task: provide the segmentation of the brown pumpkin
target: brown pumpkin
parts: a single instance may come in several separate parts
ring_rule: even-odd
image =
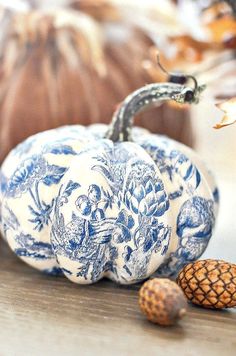
[[[11,148],[28,136],[37,132],[66,124],[89,124],[93,122],[108,122],[116,105],[126,97],[128,93],[145,84],[153,81],[153,77],[142,64],[149,58],[149,48],[154,45],[150,38],[141,30],[136,29],[121,20],[115,23],[104,26],[96,21],[90,16],[81,11],[61,10],[54,11],[32,11],[25,14],[18,14],[12,19],[7,33],[1,47],[0,66],[0,160],[1,162]],[[192,142],[190,124],[187,111],[177,110],[165,105],[138,119],[137,124],[147,127],[153,131],[163,133],[188,144]],[[156,74],[156,79],[164,80],[163,74]]]

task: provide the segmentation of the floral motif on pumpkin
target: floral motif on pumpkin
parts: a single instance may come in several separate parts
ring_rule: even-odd
[[[40,155],[33,155],[32,157],[25,159],[12,175],[8,181],[5,194],[9,198],[18,198],[27,193],[29,194],[33,205],[27,205],[30,212],[29,216],[30,216],[29,220],[34,226],[34,230],[41,231],[45,225],[48,225],[51,220],[51,214],[55,203],[55,199],[53,199],[48,203],[42,200],[40,193],[40,184],[48,186],[59,183],[68,168],[50,164]]]
[[[29,192],[33,186],[37,186],[41,182],[45,185],[49,186],[53,184],[58,184],[61,179],[68,168],[55,165],[51,165],[47,163],[43,156],[39,155],[34,155],[29,158],[25,159],[12,175],[9,179],[7,187],[6,195],[9,197],[17,198],[21,197],[24,193]]]
[[[197,189],[201,182],[201,176],[199,171],[197,168],[186,155],[179,151],[175,149],[171,149],[169,144],[164,140],[160,141],[161,145],[157,143],[157,145],[150,144],[149,142],[142,142],[142,146],[150,155],[156,163],[161,173],[164,174],[172,183],[179,175],[185,183],[185,188],[181,185],[174,191],[169,193],[169,198],[172,200],[179,198],[183,193],[185,191],[191,196],[195,189]]]
[[[92,158],[96,163],[90,168],[103,176],[108,184],[106,190],[97,184],[90,184],[87,190],[73,199],[75,205],[70,219],[66,218],[60,208],[69,201],[65,199],[64,188],[61,188],[55,209],[56,213],[52,229],[52,239],[53,247],[57,256],[64,256],[79,263],[78,267],[77,276],[94,281],[98,279],[107,271],[112,272],[118,280],[142,279],[146,277],[149,263],[153,253],[165,254],[168,248],[171,232],[171,228],[158,220],[169,208],[169,201],[162,182],[158,177],[154,165],[136,156],[125,147],[115,146],[115,150],[104,142],[105,151]],[[117,274],[117,260],[123,260],[123,270]],[[116,213],[113,217],[112,212]]]
[[[117,249],[114,245],[130,241],[131,237],[130,229],[134,226],[134,222],[132,216],[127,214],[125,210],[121,211],[117,218],[105,218],[105,212],[110,204],[108,200],[109,194],[103,190],[96,184],[91,184],[88,189],[87,195],[83,194],[78,196],[75,203],[77,212],[72,213],[71,221],[65,225],[63,215],[59,214],[57,217],[58,226],[52,228],[52,240],[55,252],[64,255],[72,260],[78,261],[81,265],[77,274],[78,277],[82,276],[86,279],[90,278],[95,281],[103,271],[109,270],[116,273],[115,262],[118,255]],[[64,192],[58,197],[58,204],[61,206],[65,203]],[[65,229],[63,231],[58,227],[60,226]]]
[[[12,175],[8,182],[6,196],[15,198],[20,197],[30,189],[35,184],[46,175],[46,161],[40,156],[35,155],[23,161],[19,167],[15,171]]]
[[[126,205],[132,212],[136,214],[140,214],[146,216],[162,216],[169,207],[169,202],[166,194],[163,188],[163,184],[159,180],[155,185],[148,179],[144,179],[143,184],[135,182],[136,181],[132,179],[125,194],[124,200]]]

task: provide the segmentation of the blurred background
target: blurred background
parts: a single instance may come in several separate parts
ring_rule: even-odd
[[[109,122],[116,105],[125,98],[128,93],[148,83],[160,81],[167,81],[169,76],[158,68],[156,54],[159,53],[162,65],[169,71],[194,74],[201,83],[206,83],[207,87],[200,105],[192,107],[180,107],[172,103],[167,103],[137,118],[137,124],[145,127],[154,132],[164,134],[195,148],[214,172],[220,188],[221,202],[218,222],[215,233],[205,256],[225,259],[236,263],[236,224],[234,215],[236,210],[236,160],[236,124],[219,130],[212,129],[214,125],[221,120],[223,113],[213,104],[236,96],[236,2],[232,0],[227,1],[169,0],[146,0],[145,2],[136,0],[14,0],[8,1],[0,0],[0,162],[13,147],[28,136],[37,132],[67,124],[88,124],[98,122]]]

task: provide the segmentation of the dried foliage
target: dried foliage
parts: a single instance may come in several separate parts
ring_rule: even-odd
[[[236,97],[235,97],[223,102],[216,105],[219,109],[223,111],[225,114],[222,119],[220,123],[217,123],[214,127],[214,128],[219,129],[223,127],[231,125],[235,123],[236,123]]]

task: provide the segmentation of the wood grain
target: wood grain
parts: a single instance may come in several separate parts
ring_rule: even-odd
[[[2,241],[0,247],[0,259],[1,263],[0,276],[0,356],[77,355],[181,355],[236,355],[236,315],[235,310],[227,311],[210,311],[189,305],[188,315],[177,326],[165,328],[156,326],[145,320],[138,307],[138,290],[141,286],[122,287],[108,281],[103,281],[91,286],[78,286],[61,277],[52,277],[44,275],[32,269],[19,260],[10,252]]]

